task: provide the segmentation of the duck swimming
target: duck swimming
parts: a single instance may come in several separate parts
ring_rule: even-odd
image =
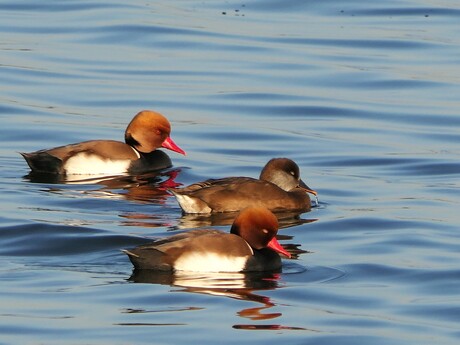
[[[148,110],[144,110],[135,115],[127,127],[125,134],[125,142],[110,140],[94,140],[26,153],[21,153],[33,173],[45,173],[67,175],[115,175],[129,173],[139,173],[171,167],[171,161],[167,154],[156,149],[162,147],[185,155],[185,153],[170,137],[171,127],[169,121],[162,114]]]
[[[193,230],[154,241],[123,252],[127,255],[136,269],[147,269],[165,271],[230,272],[260,271],[275,270],[281,268],[280,254],[290,258],[291,254],[283,248],[276,239],[278,228],[278,222],[276,216],[270,211],[263,207],[250,207],[241,211],[234,221],[230,233],[210,229],[198,230]]]
[[[239,211],[249,206],[263,206],[273,211],[308,211],[311,207],[311,200],[307,193],[317,196],[317,192],[306,185],[300,177],[300,169],[295,162],[287,158],[273,158],[262,169],[259,179],[248,177],[230,177],[218,179],[211,179],[190,185],[184,188],[170,189],[176,198],[184,213],[189,214],[225,212],[232,212]]]

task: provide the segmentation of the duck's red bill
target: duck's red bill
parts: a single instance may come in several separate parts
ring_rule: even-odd
[[[275,237],[268,243],[267,247],[279,253],[280,253],[289,258],[291,258],[291,254],[282,247]]]
[[[170,137],[167,137],[165,141],[162,143],[162,147],[176,152],[181,154],[186,155],[186,152],[179,147]]]

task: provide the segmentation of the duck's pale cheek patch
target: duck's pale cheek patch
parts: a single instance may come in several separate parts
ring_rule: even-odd
[[[248,257],[231,257],[214,253],[186,253],[179,257],[174,266],[176,270],[181,271],[206,272],[239,272],[243,270],[247,261]]]
[[[113,174],[113,175],[126,173],[129,166],[131,162],[130,160],[117,160],[103,159],[98,156],[90,154],[84,153],[80,153],[68,159],[65,164],[64,167],[66,174],[73,175],[86,175],[109,174]]]

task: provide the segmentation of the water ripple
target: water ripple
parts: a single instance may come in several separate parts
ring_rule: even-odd
[[[33,223],[34,224],[20,225],[2,228],[0,235],[0,240],[3,244],[0,250],[0,255],[9,256],[44,256],[48,257],[57,256],[73,255],[102,252],[109,250],[117,250],[126,246],[134,246],[146,242],[146,239],[130,236],[110,234],[104,231],[92,228],[72,226],[56,225]]]

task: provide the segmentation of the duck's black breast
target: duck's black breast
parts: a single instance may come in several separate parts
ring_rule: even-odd
[[[172,162],[169,156],[164,152],[160,150],[156,150],[148,154],[140,153],[141,157],[130,164],[128,171],[131,174],[138,174],[150,171],[160,170],[169,168],[172,166]]]
[[[248,259],[244,271],[248,272],[259,271],[275,271],[280,270],[282,266],[281,259],[278,253],[277,253],[272,250],[267,248],[264,248],[259,250],[254,250],[254,255]]]

